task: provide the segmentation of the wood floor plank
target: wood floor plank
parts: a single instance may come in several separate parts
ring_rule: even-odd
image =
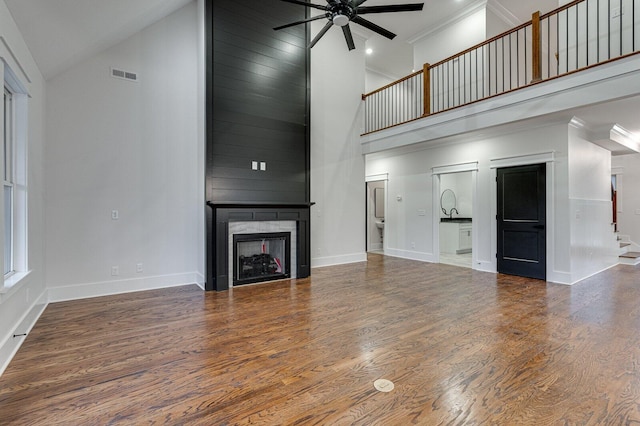
[[[257,424],[358,425],[516,424],[521,425],[615,425],[640,423],[640,267],[621,265],[570,287],[535,280],[480,272],[453,266],[422,263],[370,254],[369,262],[315,269],[311,278],[240,287],[224,293],[206,293],[193,286],[50,304],[0,380],[0,425],[148,424],[233,425]],[[374,389],[373,382],[381,377],[395,382],[394,391],[385,394]]]

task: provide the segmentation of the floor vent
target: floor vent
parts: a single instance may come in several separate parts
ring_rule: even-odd
[[[114,68],[111,68],[111,76],[115,78],[131,81],[137,82],[138,81],[138,77],[137,73],[122,70]]]

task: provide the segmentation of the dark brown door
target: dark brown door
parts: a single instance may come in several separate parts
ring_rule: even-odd
[[[503,168],[497,170],[498,213],[497,218],[498,237],[497,252],[497,270],[501,273],[546,280],[546,164]]]

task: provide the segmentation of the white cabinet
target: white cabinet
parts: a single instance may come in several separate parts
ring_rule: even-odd
[[[447,253],[452,253],[459,254],[471,252],[472,246],[472,223],[468,221],[448,221],[444,222],[440,222],[440,252]]]
[[[472,223],[459,223],[459,240],[458,247],[456,251],[456,254],[467,253],[471,252],[472,246]]]

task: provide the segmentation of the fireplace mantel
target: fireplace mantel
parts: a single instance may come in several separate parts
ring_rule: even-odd
[[[229,222],[241,222],[296,221],[296,241],[291,242],[296,251],[296,264],[291,266],[296,269],[296,278],[304,278],[310,275],[311,250],[310,243],[310,207],[315,203],[280,203],[258,202],[215,202],[207,201],[207,231],[209,235],[207,247],[207,278],[205,290],[225,291],[229,289],[229,268],[228,264],[229,254]]]

